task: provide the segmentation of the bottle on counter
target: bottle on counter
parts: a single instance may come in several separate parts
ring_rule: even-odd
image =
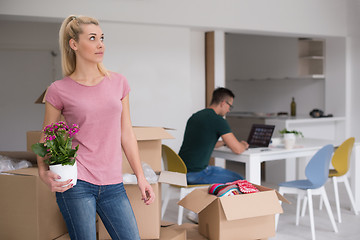
[[[291,116],[296,116],[296,103],[294,97],[292,97],[292,100],[290,106],[291,110],[290,113],[291,111]]]

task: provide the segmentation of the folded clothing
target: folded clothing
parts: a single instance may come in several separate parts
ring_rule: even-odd
[[[208,191],[209,193],[218,196],[216,197],[228,196],[237,195],[241,194],[237,185],[233,184],[234,185],[220,184],[213,184],[209,187]]]
[[[227,183],[225,184],[230,185],[232,185],[236,184],[239,188],[240,192],[245,193],[254,193],[259,192],[259,190],[249,182],[245,180],[236,180],[238,181]]]
[[[221,189],[217,194],[216,196],[218,197],[227,196],[238,195],[242,193],[240,192],[238,187],[235,185],[227,185],[226,187]]]
[[[245,180],[237,180],[237,181],[224,184],[218,183],[210,185],[208,189],[208,193],[211,194],[218,196],[218,197],[235,195],[251,193],[259,192],[259,190],[254,186],[252,184]]]

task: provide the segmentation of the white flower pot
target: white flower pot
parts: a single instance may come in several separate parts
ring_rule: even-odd
[[[296,141],[296,135],[293,133],[285,133],[284,136],[284,143],[285,149],[290,149],[294,148]]]
[[[77,182],[77,162],[75,161],[74,165],[63,165],[59,164],[55,165],[50,165],[49,167],[51,171],[57,174],[61,177],[60,179],[56,179],[56,181],[68,181],[66,180],[71,179],[73,180],[69,183],[74,185],[75,186]]]

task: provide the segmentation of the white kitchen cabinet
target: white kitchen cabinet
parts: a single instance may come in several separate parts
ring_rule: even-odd
[[[260,117],[253,115],[252,116],[241,114],[231,113],[226,118],[232,130],[236,137],[246,141],[252,124],[262,124],[275,125],[273,137],[281,137],[279,131],[285,128],[289,130],[294,130],[301,131],[306,138],[328,139],[341,141],[341,140],[345,139],[345,117],[330,117],[322,118],[300,117]]]

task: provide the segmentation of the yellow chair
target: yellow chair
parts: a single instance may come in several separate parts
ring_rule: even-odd
[[[333,181],[335,198],[337,214],[338,216],[338,222],[340,223],[342,222],[340,209],[340,205],[338,189],[338,183],[343,182],[347,191],[354,213],[358,216],[358,213],[355,207],[355,203],[354,199],[348,179],[347,173],[350,167],[350,163],[351,155],[355,139],[352,137],[344,141],[336,150],[333,155],[331,162],[334,168],[329,170],[329,178],[332,178]],[[306,201],[304,203],[301,216],[305,216],[306,206]],[[321,211],[322,207],[323,200],[321,197],[320,200],[319,208]]]
[[[179,155],[176,153],[169,147],[165,145],[162,145],[162,156],[165,170],[169,171],[182,173],[186,174],[187,172],[187,168],[185,164]],[[179,201],[192,191],[197,188],[206,188],[210,185],[208,184],[202,184],[198,185],[187,185],[186,187],[174,185],[169,185],[169,187],[166,192],[166,193],[162,207],[162,219],[164,215],[171,195],[180,188],[180,194]],[[178,218],[177,222],[179,226],[182,224],[183,214],[183,207],[179,205],[178,212]]]
[[[347,191],[353,210],[356,215],[359,213],[356,211],[354,198],[352,193],[347,174],[350,167],[350,163],[351,155],[353,147],[355,140],[355,138],[351,137],[344,141],[336,150],[332,158],[332,164],[334,168],[329,170],[329,176],[333,181],[337,212],[338,218],[338,222],[341,223],[341,219],[340,206],[338,188],[338,182],[343,182]]]

